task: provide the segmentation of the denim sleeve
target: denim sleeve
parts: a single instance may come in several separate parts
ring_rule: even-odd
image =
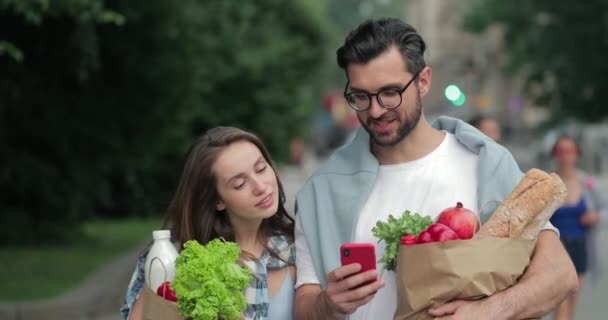
[[[145,253],[139,256],[135,269],[128,286],[124,300],[123,305],[120,310],[123,317],[126,320],[129,318],[131,310],[142,291],[144,283],[145,283],[144,268],[147,255],[147,250]]]

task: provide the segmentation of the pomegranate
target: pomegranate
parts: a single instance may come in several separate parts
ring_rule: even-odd
[[[456,206],[448,208],[442,211],[437,219],[437,223],[445,225],[454,231],[460,239],[471,239],[475,233],[479,230],[479,221],[476,215],[471,210],[464,208],[462,202],[457,202]]]

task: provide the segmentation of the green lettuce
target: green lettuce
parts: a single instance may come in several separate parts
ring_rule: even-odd
[[[204,247],[194,240],[188,241],[184,244],[184,248],[176,260],[176,273],[171,285],[177,296],[177,305],[181,315],[192,320],[239,319],[242,312],[248,306],[243,292],[249,285],[253,277],[250,270],[237,264],[240,253],[240,247],[235,243],[214,239]]]
[[[389,216],[386,222],[378,221],[372,229],[372,232],[375,237],[379,239],[377,242],[384,241],[386,245],[385,251],[379,262],[384,263],[387,270],[395,271],[396,267],[396,259],[401,239],[404,235],[412,235],[416,236],[432,224],[431,218],[427,216],[423,217],[416,213],[411,215],[410,211],[405,211],[400,218],[396,218],[392,215]]]

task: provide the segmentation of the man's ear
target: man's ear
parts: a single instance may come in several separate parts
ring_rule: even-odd
[[[432,72],[431,68],[427,66],[420,72],[418,81],[418,85],[420,92],[420,96],[423,97],[430,91],[432,80]]]

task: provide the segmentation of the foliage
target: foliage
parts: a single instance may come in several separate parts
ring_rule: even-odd
[[[114,216],[137,215],[161,211],[166,207],[181,166],[182,156],[193,138],[214,125],[232,125],[251,130],[261,135],[275,157],[286,157],[290,137],[300,134],[316,100],[316,78],[322,68],[325,34],[312,9],[298,1],[263,0],[254,2],[199,0],[141,2],[132,0],[28,1],[0,0],[0,54],[0,97],[0,155],[4,161],[0,169],[0,208],[3,212],[2,224],[14,226],[0,237],[0,242],[36,243],[66,241],[77,236],[78,224],[89,216],[98,214]]]
[[[151,239],[151,231],[160,227],[160,219],[138,219],[134,218],[116,220],[95,220],[85,222],[82,228],[83,236],[79,240],[69,244],[56,245],[30,246],[19,245],[3,247],[0,251],[0,259],[3,268],[0,274],[0,281],[4,286],[0,292],[0,302],[27,302],[57,297],[80,285],[86,278],[110,260],[130,250],[138,250],[146,239]],[[113,282],[118,283],[126,289],[126,283]]]
[[[382,221],[378,221],[372,229],[372,232],[374,236],[385,243],[386,247],[384,254],[379,261],[386,264],[386,269],[394,271],[397,264],[396,260],[400,243],[403,236],[410,235],[419,236],[417,235],[433,223],[429,216],[422,216],[417,213],[413,214],[406,210],[401,216],[396,218],[391,213],[386,222]]]
[[[192,320],[239,319],[242,312],[247,306],[247,302],[243,293],[253,278],[250,270],[237,264],[240,253],[240,247],[235,242],[225,242],[219,239],[214,239],[204,246],[200,245],[195,239],[186,242],[176,261],[176,275],[170,286],[175,292],[178,299],[177,304],[180,314]]]
[[[608,49],[608,2],[601,0],[592,0],[582,3],[572,0],[534,1],[518,0],[510,1],[488,0],[477,0],[465,17],[464,28],[474,32],[481,32],[495,24],[500,25],[504,33],[503,39],[508,59],[505,67],[508,73],[522,72],[526,77],[525,90],[537,104],[549,108],[555,118],[575,117],[583,120],[596,121],[606,117],[608,109],[604,107],[603,95],[608,89],[608,62],[600,54]]]

